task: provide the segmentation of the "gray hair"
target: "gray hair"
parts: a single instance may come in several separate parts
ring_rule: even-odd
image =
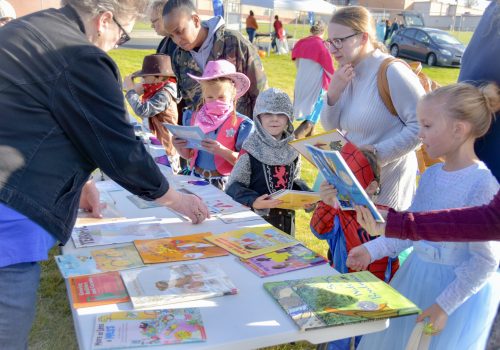
[[[116,17],[121,18],[133,15],[138,17],[143,16],[150,0],[62,0],[60,5],[69,5],[76,9],[81,15],[87,15],[93,17],[105,11],[111,11]]]
[[[152,14],[157,14],[161,17],[163,14],[163,10],[165,6],[165,4],[170,0],[153,0],[149,6],[148,9],[147,14],[150,16],[154,15]]]

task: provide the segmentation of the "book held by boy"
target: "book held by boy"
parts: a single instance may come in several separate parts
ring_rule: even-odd
[[[380,319],[392,318],[420,313],[420,309],[414,304],[389,285],[376,277],[368,271],[362,271],[353,273],[341,274],[303,279],[264,283],[264,287],[294,321],[301,330],[306,330],[357,323]]]
[[[64,278],[81,275],[87,275],[105,272],[116,271],[144,266],[140,257],[134,245],[130,244],[125,246],[105,249],[94,250],[86,254],[68,254],[55,256],[56,262]]]
[[[209,241],[223,248],[236,256],[246,259],[274,251],[301,243],[284,232],[272,226],[262,226],[250,227],[226,232],[221,234],[205,238]]]
[[[281,249],[251,258],[247,259],[240,259],[241,263],[246,267],[261,277],[271,276],[310,267],[312,267],[327,263],[326,259],[302,245],[298,244],[293,246]]]
[[[128,243],[138,239],[150,239],[170,236],[166,223],[157,218],[149,217],[150,218],[130,219],[126,219],[111,223],[107,223],[88,225],[83,225],[75,226],[72,232],[72,238],[76,248],[121,243]]]
[[[359,205],[366,206],[370,211],[377,222],[384,222],[383,218],[345,161],[339,151],[325,151],[309,145],[305,145],[312,155],[314,162],[327,182],[334,186],[338,190],[337,199],[342,210],[354,210],[354,205]]]
[[[304,206],[313,204],[321,200],[319,193],[315,192],[301,191],[295,190],[283,189],[278,191],[271,194],[270,197],[282,201],[277,207],[278,208],[294,210],[304,209]]]
[[[192,126],[174,125],[166,123],[163,123],[166,129],[167,129],[174,135],[179,138],[187,140],[186,148],[190,148],[203,149],[203,148],[200,142],[206,138],[206,136],[201,129],[197,126]]]
[[[325,150],[334,151],[332,150],[340,151],[341,149],[348,141],[342,133],[338,129],[333,129],[333,130],[303,138],[294,140],[288,143],[302,155],[312,164],[316,166],[309,151],[305,145],[310,145],[320,149]]]
[[[188,301],[215,297],[219,296],[237,294],[237,289],[233,283],[217,263],[199,263],[155,266],[120,272],[127,290],[135,309],[136,308],[153,307]]]
[[[68,280],[72,297],[73,305],[76,308],[88,307],[104,305],[131,301],[130,300],[120,275],[118,272],[109,272],[100,274],[71,277]]]
[[[144,263],[156,263],[182,261],[206,258],[229,255],[227,251],[204,239],[213,235],[209,232],[196,234],[159,239],[143,240],[136,240],[134,243]]]
[[[93,349],[107,349],[143,347],[198,342],[206,341],[206,334],[201,315],[200,310],[196,308],[181,308],[179,309],[170,309],[143,311],[123,311],[104,314],[96,317],[93,335],[92,346]]]

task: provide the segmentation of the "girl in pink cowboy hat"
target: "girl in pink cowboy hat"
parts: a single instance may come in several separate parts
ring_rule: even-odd
[[[187,141],[175,136],[173,143],[182,158],[189,159],[192,174],[204,178],[217,187],[223,190],[227,181],[227,177],[231,172],[236,161],[243,142],[252,131],[253,123],[249,118],[236,112],[236,105],[237,99],[246,93],[250,86],[250,80],[242,73],[237,72],[233,64],[226,60],[208,61],[201,78],[188,74],[192,78],[199,82],[202,91],[203,105],[195,112],[183,120],[183,125],[191,125],[198,126],[206,135],[206,139],[201,142],[203,148],[199,150],[186,148]]]

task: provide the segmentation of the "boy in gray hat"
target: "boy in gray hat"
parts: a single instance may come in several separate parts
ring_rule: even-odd
[[[294,139],[293,130],[293,106],[288,94],[276,88],[271,88],[258,95],[253,113],[255,130],[243,143],[239,158],[232,171],[228,181],[226,192],[236,201],[251,208],[268,222],[276,227],[289,234],[294,235],[295,211],[275,208],[280,204],[280,200],[270,199],[270,194],[283,189],[310,190],[300,178],[300,163],[299,154],[287,143]]]

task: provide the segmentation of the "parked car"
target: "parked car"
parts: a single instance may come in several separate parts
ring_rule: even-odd
[[[460,66],[463,53],[465,49],[464,45],[454,37],[448,33],[439,29],[427,28],[408,27],[398,30],[392,37],[389,45],[390,53],[395,57],[399,56],[417,60],[427,63],[430,66],[438,65],[449,66]]]

